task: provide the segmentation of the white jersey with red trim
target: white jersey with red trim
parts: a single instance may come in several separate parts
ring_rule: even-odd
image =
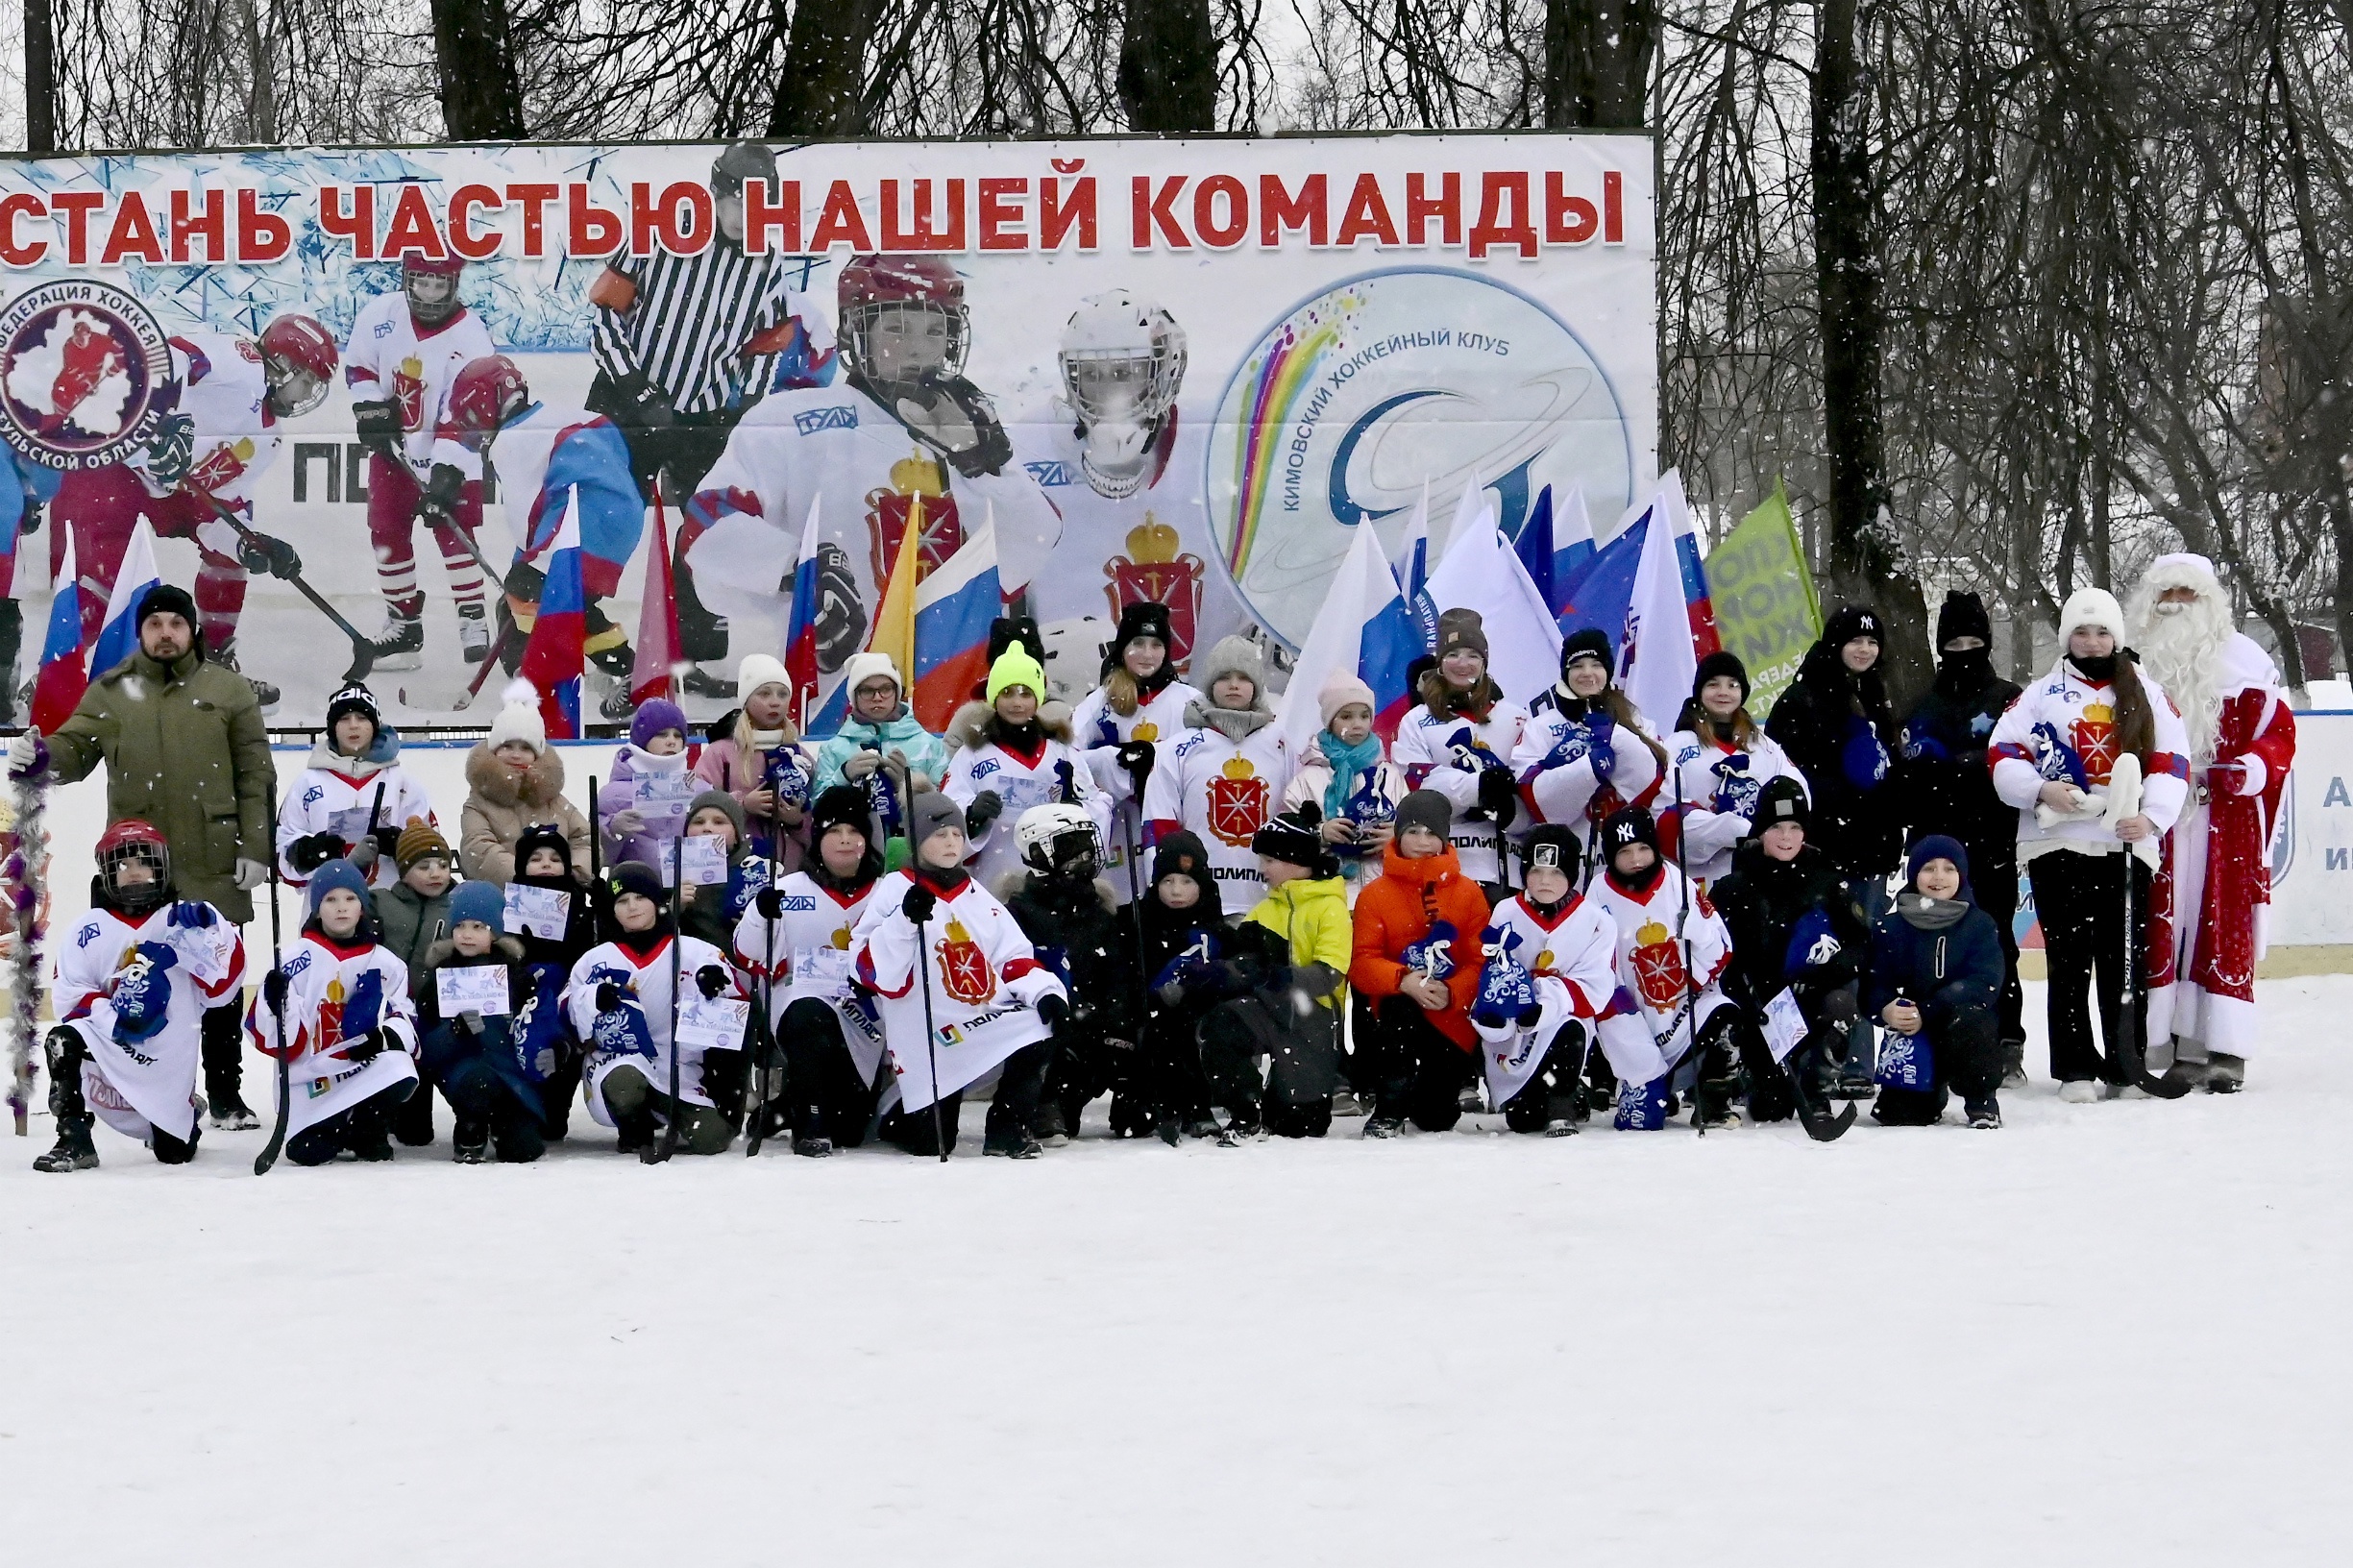
[[[918,495],[922,501],[921,554],[928,567],[938,567],[993,514],[1001,593],[1011,597],[1045,560],[1022,542],[1042,538],[1050,549],[1061,523],[1029,473],[1010,458],[998,473],[967,477],[920,441],[892,413],[851,384],[772,392],[744,415],[688,506],[687,527],[709,529],[689,550],[699,581],[715,577],[766,589],[791,580],[811,502],[820,502],[820,539],[842,553],[828,562],[846,574],[858,610],[858,647],[879,607],[880,596]]]
[[[707,965],[727,968],[727,958],[716,946],[692,937],[671,936],[641,955],[619,942],[602,943],[585,952],[574,965],[563,996],[566,1016],[588,1052],[582,1080],[593,1119],[609,1128],[617,1123],[603,1097],[603,1085],[614,1071],[625,1065],[637,1067],[656,1092],[668,1095],[674,1018],[672,943],[677,943],[678,992],[688,1004],[701,995],[696,976]],[[599,1041],[597,995],[601,983],[616,984],[642,1017],[652,1050],[650,1057],[604,1048]],[[678,1052],[679,1098],[690,1104],[707,1107],[714,1105],[702,1086],[703,1047],[686,1043]]]
[[[1625,726],[1613,724],[1609,747],[1611,761],[1605,776],[1597,772],[1590,746],[1591,730],[1583,716],[1566,716],[1556,703],[1531,714],[1509,761],[1534,823],[1566,824],[1577,837],[1584,857],[1585,881],[1593,877],[1594,836],[1602,820],[1628,804],[1654,805],[1662,774],[1656,754],[1635,738],[1615,732]],[[1659,737],[1647,719],[1637,713],[1634,725],[1643,739],[1655,743]]]
[[[306,887],[309,874],[297,871],[286,855],[295,840],[332,830],[343,842],[346,855],[368,832],[372,812],[378,827],[404,828],[414,819],[436,824],[429,796],[398,763],[371,769],[360,763],[354,771],[322,765],[316,749],[311,762],[282,799],[275,840],[282,874],[291,887]],[[370,872],[370,887],[384,889],[399,880],[399,870],[390,856],[380,855]],[[382,790],[380,810],[375,804],[379,787]]]
[[[393,401],[399,411],[404,457],[422,484],[430,475],[450,384],[463,365],[497,352],[482,322],[463,306],[439,326],[421,329],[412,317],[405,294],[397,290],[373,297],[360,306],[343,355],[346,380],[354,401]],[[444,445],[439,460],[456,465],[471,478],[479,476],[478,459],[468,450]]]
[[[1030,757],[987,740],[956,747],[940,789],[960,806],[968,808],[982,792],[995,793],[1003,807],[988,827],[970,840],[968,862],[974,875],[993,885],[1008,873],[1024,871],[1015,841],[1018,817],[1032,806],[1064,801],[1066,793],[1094,820],[1098,832],[1108,838],[1112,823],[1110,800],[1096,787],[1087,760],[1065,742],[1047,737],[1039,752]]]
[[[852,983],[852,940],[876,885],[869,883],[846,894],[820,883],[805,871],[797,871],[779,882],[779,916],[772,923],[754,906],[747,909],[733,935],[734,960],[748,994],[757,995],[762,977],[773,975],[769,1006],[772,1025],[780,1029],[787,1010],[797,1001],[815,1000],[832,1007],[841,1020],[843,1036],[864,1083],[872,1084],[884,1051],[880,1018],[870,1000],[858,995]]]
[[[180,388],[176,410],[192,422],[192,444],[188,473],[176,488],[208,494],[233,512],[250,507],[257,479],[282,450],[282,433],[267,404],[267,379],[259,349],[252,339],[218,332],[189,331],[169,338],[174,376]],[[199,536],[208,547],[233,559],[238,546],[234,532],[215,519],[200,525]],[[166,494],[176,487],[159,484],[149,472],[149,454],[141,450],[122,459],[156,494]]]
[[[341,944],[317,930],[306,930],[288,951],[282,967],[288,988],[282,1035],[290,1066],[289,1139],[398,1084],[417,1081],[415,1016],[406,966],[395,953],[374,943]],[[245,1033],[250,1045],[267,1055],[276,1055],[280,1024],[257,991],[246,1011]],[[386,1031],[396,1045],[361,1062],[350,1059],[344,1045],[379,1027]]]
[[[244,950],[236,926],[206,903],[165,904],[140,920],[105,909],[93,909],[57,938],[52,1001],[57,1018],[81,1035],[87,1054],[82,1075],[86,1101],[93,1112],[125,1136],[143,1139],[150,1125],[184,1142],[192,1138],[196,1122],[194,1090],[201,1061],[203,1015],[244,983]],[[113,998],[118,986],[168,986],[161,1024],[141,1038],[117,1016]],[[181,923],[186,912],[210,914],[210,924]],[[169,962],[140,948],[149,943],[170,949]]]
[[[1586,899],[1612,918],[1618,936],[1616,962],[1618,984],[1639,1012],[1621,1016],[1638,1024],[1668,1066],[1678,1061],[1716,1010],[1732,1005],[1718,987],[1730,954],[1729,931],[1703,889],[1688,889],[1673,865],[1660,865],[1656,879],[1646,893],[1627,886],[1612,871],[1595,880]],[[1607,1045],[1614,1018],[1604,1024],[1604,1041]]]
[[[901,909],[914,878],[895,870],[877,883],[852,938],[853,971],[859,984],[876,995],[901,1104],[919,1111],[935,1099],[932,1062],[938,1065],[938,1094],[953,1093],[975,1082],[1023,1046],[1046,1038],[1051,1031],[1034,1009],[1048,994],[1068,1000],[1064,984],[1037,960],[1034,947],[1007,908],[970,874],[939,899],[922,931],[927,952],[919,966],[917,928]],[[933,1040],[926,1048],[924,984],[927,976]]]
[[[1655,803],[1662,838],[1679,829],[1683,870],[1704,885],[1728,873],[1736,845],[1751,834],[1754,813],[1763,786],[1778,776],[1794,779],[1811,802],[1810,784],[1778,745],[1757,727],[1745,747],[1685,730],[1676,732],[1667,743],[1674,775],[1660,790]]]
[[[1497,1104],[1515,1095],[1539,1069],[1560,1028],[1575,1019],[1590,1034],[1599,1018],[1609,1010],[1617,985],[1615,970],[1616,929],[1608,915],[1572,892],[1564,906],[1549,920],[1528,905],[1523,894],[1497,904],[1481,938],[1484,944],[1504,944],[1532,978],[1540,1015],[1535,1024],[1526,1029],[1509,1019],[1498,1027],[1475,1024],[1481,1039],[1483,1067]]]
[[[1102,858],[1105,878],[1113,889],[1116,905],[1125,906],[1130,894],[1126,870],[1126,844],[1132,831],[1140,847],[1145,839],[1145,824],[1130,774],[1117,764],[1117,747],[1132,741],[1155,745],[1155,766],[1161,758],[1157,742],[1171,740],[1185,728],[1184,715],[1189,703],[1208,700],[1202,692],[1182,680],[1174,680],[1139,705],[1135,714],[1122,716],[1110,707],[1101,685],[1081,699],[1071,720],[1072,744],[1086,759],[1095,783],[1110,803],[1111,821]]]
[[[1498,699],[1483,722],[1461,714],[1434,715],[1426,703],[1415,703],[1401,720],[1389,759],[1403,770],[1409,789],[1431,789],[1446,796],[1454,809],[1449,836],[1464,875],[1477,882],[1494,883],[1502,880],[1501,849],[1505,839],[1490,818],[1469,816],[1478,806],[1479,777],[1487,766],[1508,766],[1518,750],[1529,717],[1526,709],[1507,699]]]
[[[1250,841],[1277,811],[1296,767],[1279,723],[1267,723],[1237,742],[1215,728],[1190,728],[1159,745],[1155,767],[1147,784],[1143,813],[1154,841],[1179,829],[1192,830],[1203,842],[1223,907],[1231,916],[1251,909],[1267,894]]]
[[[2104,794],[2120,752],[2113,686],[2084,679],[2064,657],[2053,670],[2016,698],[1993,729],[1987,755],[1996,794],[2020,811],[2019,851],[2022,861],[2054,848],[2071,847],[2090,852],[2114,852],[2120,844],[2099,814],[2059,819],[2046,829],[2034,810],[2041,787],[2070,760],[2080,766],[2093,794]],[[2143,770],[2141,810],[2161,836],[2172,828],[2188,800],[2190,746],[2186,727],[2157,680],[2144,667],[2137,670],[2153,716],[2154,745]]]

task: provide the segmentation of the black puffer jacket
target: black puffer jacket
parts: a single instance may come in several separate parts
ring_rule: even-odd
[[[1776,700],[1765,728],[1806,777],[1812,803],[1811,840],[1848,875],[1885,876],[1901,859],[1902,840],[1897,798],[1886,782],[1899,740],[1876,669],[1859,677],[1845,668],[1838,648],[1819,640],[1806,655],[1796,682]]]
[[[1975,867],[1997,866],[2014,858],[2020,814],[1995,793],[1986,756],[1994,725],[2022,692],[2019,686],[1997,676],[1981,654],[1975,658],[1948,656],[1929,694],[1918,704],[1904,725],[1895,781],[1900,813],[1912,837],[1945,833],[1961,841]]]
[[[1070,1014],[1065,1029],[1085,1039],[1135,1039],[1139,1000],[1132,977],[1135,968],[1132,936],[1125,935],[1110,886],[1098,878],[1049,878],[1033,872],[1006,878],[997,894],[1038,953],[1040,961],[1063,975],[1069,990]]]
[[[1786,985],[1796,985],[1802,1004],[1857,979],[1870,939],[1850,885],[1825,853],[1808,844],[1792,862],[1776,861],[1753,840],[1736,850],[1732,870],[1708,890],[1731,935],[1733,953],[1723,983],[1728,995],[1747,1008],[1760,1008]],[[1791,965],[1790,943],[1801,923],[1819,912],[1837,951],[1822,950],[1820,962]],[[1806,954],[1820,946],[1818,930]]]

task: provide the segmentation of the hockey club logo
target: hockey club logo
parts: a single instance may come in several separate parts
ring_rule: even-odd
[[[1208,792],[1209,825],[1213,835],[1226,845],[1238,848],[1247,847],[1258,830],[1265,824],[1270,790],[1266,780],[1258,776],[1252,763],[1238,756],[1228,759],[1217,776],[1210,780]]]
[[[146,444],[177,398],[169,344],[154,316],[131,294],[106,283],[63,279],[20,294],[0,315],[0,434],[18,453],[47,468],[69,471],[103,467]]]
[[[840,404],[806,410],[795,415],[793,421],[797,432],[804,436],[830,429],[854,429],[858,428],[857,408],[850,404]]]
[[[919,452],[891,466],[891,488],[869,491],[867,521],[871,542],[870,562],[878,595],[886,585],[910,525],[918,527],[918,583],[944,564],[963,543],[964,535],[955,498],[947,493],[944,476],[938,462]]]
[[[1654,1012],[1679,1007],[1685,994],[1687,973],[1679,945],[1662,923],[1654,919],[1645,922],[1635,933],[1635,946],[1630,955],[1643,1000]]]
[[[1102,569],[1109,580],[1105,590],[1115,623],[1130,604],[1157,603],[1167,607],[1172,643],[1168,655],[1181,671],[1191,653],[1206,576],[1206,565],[1199,556],[1180,551],[1178,531],[1146,511],[1144,522],[1126,533],[1127,556],[1112,555]]]
[[[995,981],[985,954],[959,920],[951,918],[936,949],[944,989],[950,997],[968,1006],[986,1002],[993,993]]]

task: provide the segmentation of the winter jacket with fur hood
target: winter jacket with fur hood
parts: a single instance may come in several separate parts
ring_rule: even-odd
[[[468,879],[487,880],[503,887],[514,874],[514,845],[527,826],[542,822],[559,823],[571,847],[574,874],[585,886],[590,856],[590,826],[584,815],[564,796],[565,770],[559,753],[552,747],[542,748],[528,768],[519,772],[501,760],[486,743],[477,743],[468,757],[464,772],[471,790],[461,813],[460,866]]]

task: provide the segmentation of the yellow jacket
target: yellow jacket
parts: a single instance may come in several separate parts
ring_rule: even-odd
[[[1265,927],[1287,941],[1293,968],[1321,963],[1332,970],[1336,981],[1330,992],[1317,999],[1325,1005],[1336,1007],[1346,994],[1345,979],[1353,954],[1353,922],[1341,878],[1298,878],[1273,890],[1246,915],[1246,919]]]

